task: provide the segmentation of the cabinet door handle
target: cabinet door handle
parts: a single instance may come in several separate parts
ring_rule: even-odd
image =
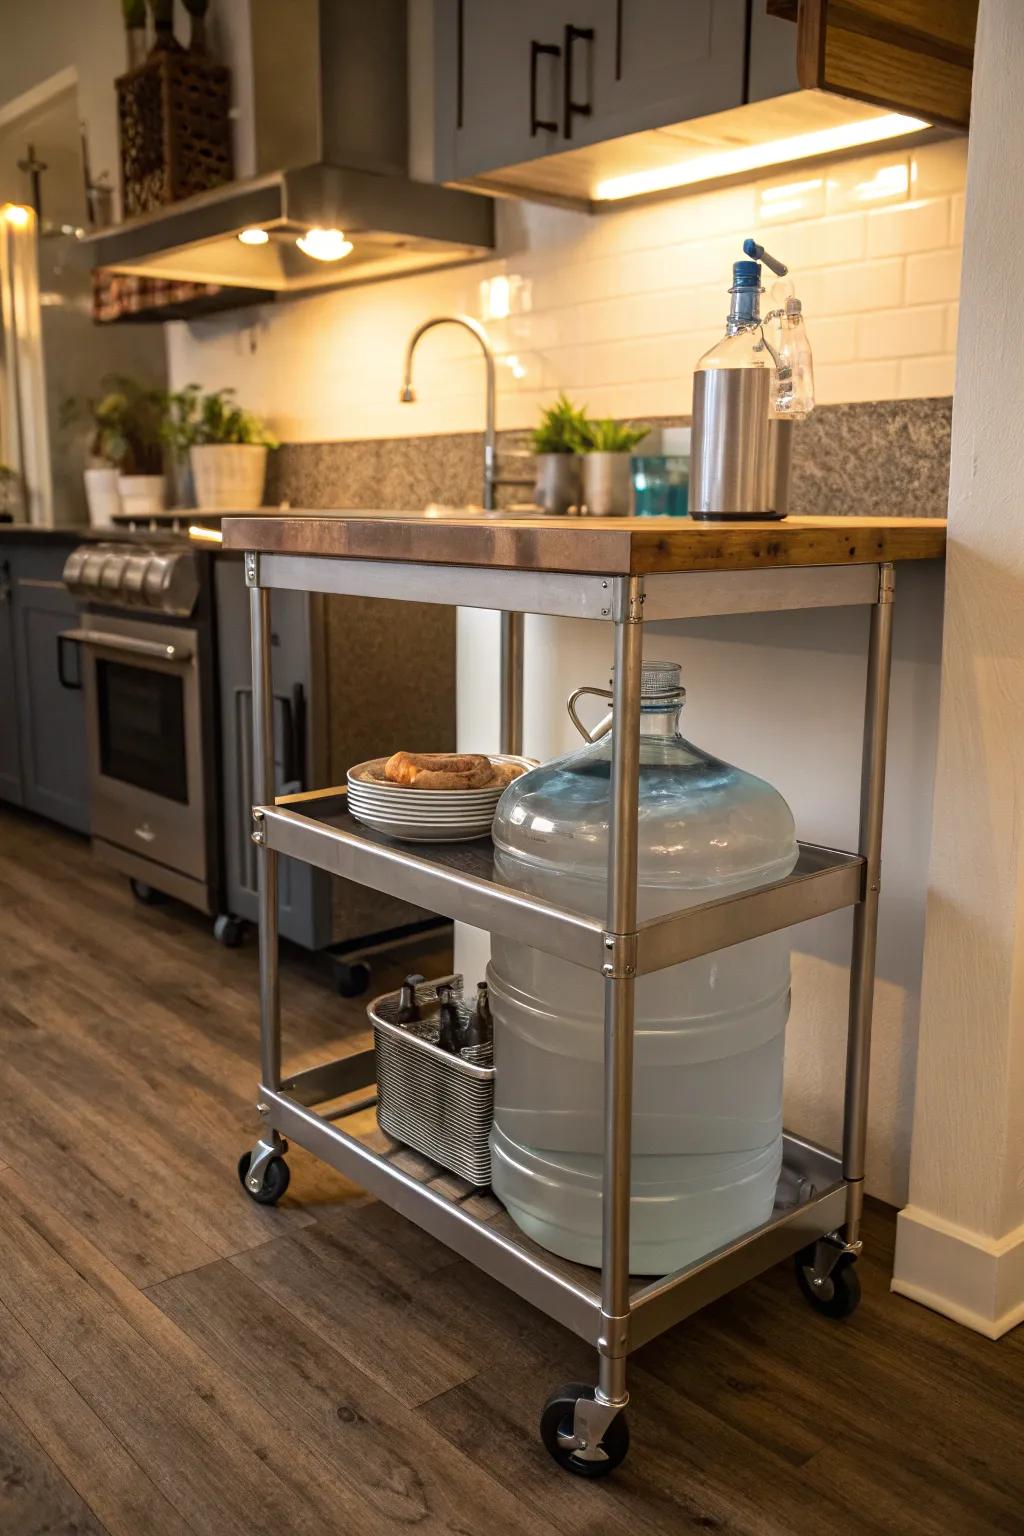
[[[563,136],[567,139],[572,139],[572,125],[574,115],[590,116],[592,112],[592,102],[578,102],[573,99],[573,76],[574,44],[579,41],[586,41],[593,45],[594,35],[594,28],[578,28],[571,24],[565,26],[563,58]]]
[[[539,57],[543,55],[560,58],[562,50],[558,45],[542,43],[536,40],[531,40],[530,82],[530,131],[531,137],[536,135],[539,129],[557,133],[559,125],[557,121],[538,118],[537,113],[537,69]]]
[[[62,687],[77,691],[82,689],[81,662],[81,655],[78,641],[67,634],[59,634],[57,638],[57,667],[58,679]],[[71,645],[75,646],[76,662],[76,676],[69,680],[65,665],[66,647]]]

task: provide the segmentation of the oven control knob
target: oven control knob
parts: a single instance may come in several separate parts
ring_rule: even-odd
[[[90,545],[81,545],[72,550],[68,556],[63,567],[62,578],[65,585],[71,593],[78,594],[82,589],[82,579],[83,569],[91,550]]]
[[[195,554],[189,550],[153,554],[148,562],[145,580],[146,601],[152,606],[177,615],[190,615],[195,606],[199,591],[199,577]]]
[[[146,573],[150,557],[148,554],[132,553],[125,558],[123,569],[121,587],[124,600],[134,605],[144,605],[146,601],[145,590]]]

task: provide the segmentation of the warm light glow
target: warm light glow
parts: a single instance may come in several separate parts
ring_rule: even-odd
[[[508,354],[497,359],[500,364],[509,368],[513,377],[518,380],[527,376],[527,369],[517,354]]]
[[[767,204],[773,204],[781,200],[799,199],[801,194],[819,189],[822,185],[822,178],[816,178],[776,185],[762,189],[760,194],[762,203]]]
[[[699,156],[673,165],[650,169],[608,179],[598,184],[593,194],[595,200],[616,200],[675,188],[755,170],[781,163],[870,144],[929,127],[929,123],[914,117],[893,113],[874,118],[818,130],[784,139]]]
[[[296,243],[299,249],[308,256],[319,261],[330,262],[338,260],[350,253],[353,247],[340,230],[313,227],[304,235],[297,238]]]
[[[880,168],[872,179],[857,184],[854,189],[854,195],[859,201],[873,200],[904,195],[908,190],[910,178],[908,165],[904,162]]]
[[[26,228],[29,224],[32,217],[32,212],[29,208],[7,202],[0,211],[9,224],[16,228]]]
[[[189,538],[194,541],[221,544],[223,540],[223,534],[219,530],[198,525],[190,525],[188,531]]]
[[[508,318],[511,312],[511,291],[509,279],[506,275],[498,275],[481,283],[483,319],[495,321]]]
[[[240,231],[237,237],[240,242],[248,246],[260,246],[268,243],[270,237],[267,231],[258,227],[250,227]]]

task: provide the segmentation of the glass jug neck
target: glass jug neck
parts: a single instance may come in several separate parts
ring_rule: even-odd
[[[657,702],[642,701],[640,720],[640,734],[642,738],[670,738],[680,734],[679,716],[683,705],[683,701],[680,697]]]

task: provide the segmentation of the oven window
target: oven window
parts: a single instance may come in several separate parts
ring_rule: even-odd
[[[124,662],[98,659],[96,666],[101,774],[182,804],[188,801],[183,680],[174,675]]]

